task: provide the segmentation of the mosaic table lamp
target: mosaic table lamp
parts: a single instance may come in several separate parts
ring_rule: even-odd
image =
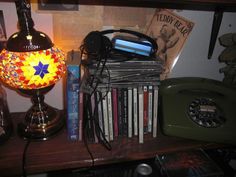
[[[62,78],[66,70],[65,59],[65,55],[60,49],[55,47],[49,37],[45,33],[34,30],[34,23],[31,17],[31,8],[29,2],[26,0],[19,0],[15,2],[16,6],[20,31],[11,35],[7,42],[7,47],[0,53],[0,75],[2,82],[10,87],[18,90],[24,94],[32,97],[33,106],[27,111],[24,121],[18,124],[18,132],[21,137],[34,139],[45,140],[54,135],[64,126],[64,120],[58,110],[44,103],[44,94],[53,88],[54,84]]]

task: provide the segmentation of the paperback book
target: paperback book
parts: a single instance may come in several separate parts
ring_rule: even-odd
[[[66,99],[67,117],[67,123],[68,139],[71,140],[78,140],[79,138],[79,114],[80,116],[79,109],[80,105],[79,94],[79,82],[80,78],[79,53],[77,52],[72,51],[68,53],[67,60],[67,72],[66,89],[67,101]]]

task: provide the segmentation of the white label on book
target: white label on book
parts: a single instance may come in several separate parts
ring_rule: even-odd
[[[152,123],[153,109],[153,86],[149,86],[148,89],[148,132],[151,132],[152,130]]]
[[[133,127],[132,123],[133,113],[132,109],[133,111],[133,106],[132,102],[133,102],[132,94],[132,90],[130,87],[128,90],[128,137],[130,137],[131,139],[132,135],[132,125]]]
[[[107,101],[107,97],[108,96],[104,97],[106,93],[105,94],[105,90],[102,95],[103,96],[102,103],[103,111],[104,125],[104,132],[106,140],[109,141],[109,131],[108,118],[108,114]]]
[[[139,143],[143,143],[144,141],[143,132],[144,134],[143,129],[143,91],[142,86],[141,89],[140,87],[138,91],[139,101],[139,109],[138,107],[139,113]]]
[[[156,85],[154,88],[154,101],[153,105],[154,103],[153,108],[153,137],[156,137],[157,135],[157,126],[158,112],[158,88]]]
[[[112,105],[112,100],[111,91],[108,91],[107,98],[107,100],[108,104],[107,102],[108,108],[108,121],[109,125],[108,123],[109,127],[109,138],[111,142],[113,139],[113,120]]]
[[[138,100],[137,93],[138,95],[137,88],[133,88],[133,116],[134,130],[134,135],[137,136],[138,134]]]

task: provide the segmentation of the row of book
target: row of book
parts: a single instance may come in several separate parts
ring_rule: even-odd
[[[151,133],[153,137],[157,137],[158,105],[158,86],[148,85],[143,86],[124,88],[126,87],[110,88],[108,92],[106,88],[101,88],[101,91],[94,92],[91,97],[82,92],[74,92],[67,101],[69,106],[67,112],[67,122],[68,136],[70,140],[83,140],[83,133],[86,133],[86,137],[89,142],[98,142],[99,137],[103,134],[108,142],[112,141],[120,137],[127,137],[131,138],[137,136],[140,144],[144,142],[144,134]],[[84,132],[83,129],[87,129]]]
[[[137,136],[140,144],[144,142],[144,134],[151,133],[153,137],[157,137],[158,107],[158,85],[142,85],[130,87],[113,87],[108,89],[104,87],[98,89],[99,91],[94,92],[91,96],[78,90],[78,84],[74,83],[74,86],[70,87],[76,90],[67,90],[67,124],[68,136],[70,140],[83,140],[83,133],[88,132],[86,137],[89,142],[98,142],[98,138],[103,133],[107,141],[112,141],[119,137],[127,137],[131,138]],[[85,113],[89,112],[89,116]],[[86,132],[82,130],[86,128]]]
[[[152,133],[153,138],[157,136],[158,102],[158,86],[160,83],[161,63],[158,61],[135,61],[137,60],[122,62],[106,62],[106,69],[100,67],[95,63],[89,66],[89,77],[87,78],[83,74],[83,78],[87,82],[81,82],[81,70],[80,65],[73,60],[79,57],[79,53],[72,51],[68,53],[67,62],[67,80],[66,93],[67,97],[66,101],[67,109],[67,122],[68,138],[71,140],[81,140],[85,139],[90,142],[98,142],[105,139],[108,142],[115,140],[118,137],[130,137],[137,136],[140,143],[144,143],[144,134]],[[91,77],[94,82],[90,82]]]
[[[90,99],[87,109],[91,107],[91,114],[89,122],[88,133],[89,131],[88,140],[91,142],[96,142],[99,138],[95,136],[102,136],[99,134],[104,133],[105,138],[108,142],[116,139],[119,137],[127,137],[132,138],[133,136],[137,136],[140,144],[144,142],[144,134],[152,133],[153,138],[157,136],[158,105],[158,85],[138,85],[140,86],[127,87],[113,87],[108,89],[103,87],[94,92]],[[98,127],[98,125],[101,133],[95,132]]]

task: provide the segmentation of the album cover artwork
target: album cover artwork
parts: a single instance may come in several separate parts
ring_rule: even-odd
[[[148,26],[146,34],[155,39],[157,43],[158,47],[157,53],[156,54],[157,58],[163,61],[164,63],[164,70],[161,78],[163,79],[167,78],[174,66],[177,61],[180,54],[186,41],[190,34],[194,26],[194,23],[187,19],[177,14],[170,10],[166,9],[157,9],[149,25]]]

